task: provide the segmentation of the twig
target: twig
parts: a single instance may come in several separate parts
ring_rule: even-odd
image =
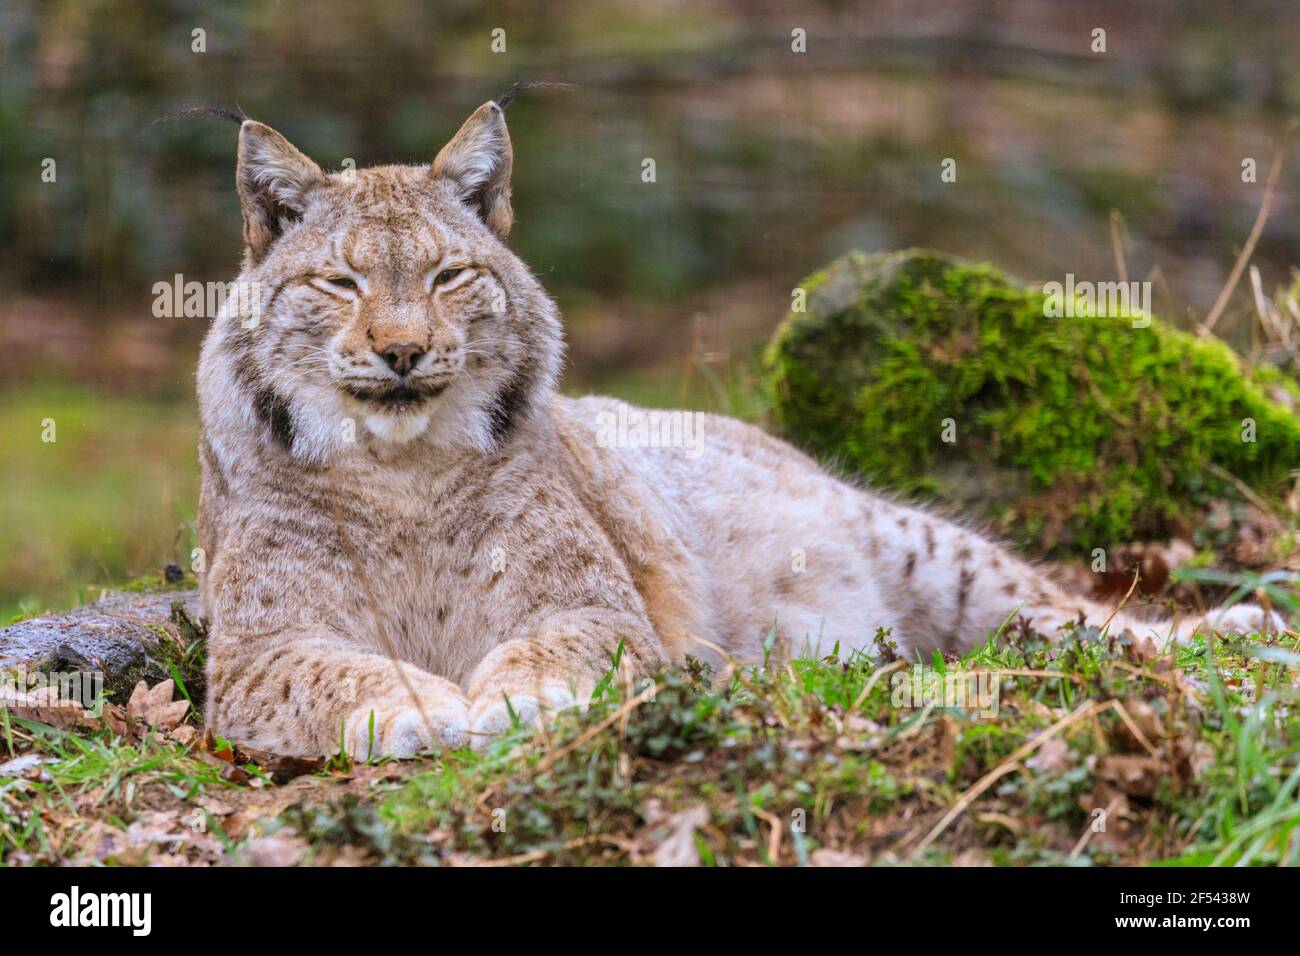
[[[1230,483],[1252,504],[1266,514],[1275,515],[1273,508],[1261,498],[1247,485],[1243,481],[1213,462],[1206,462],[1206,468],[1220,478]]]
[[[771,701],[757,689],[746,677],[743,670],[739,668],[733,658],[720,645],[691,633],[691,639],[711,649],[721,656],[726,662],[726,668],[715,683],[719,687],[729,682],[733,675],[739,682],[757,698]],[[772,712],[784,728],[788,729],[790,725],[786,717],[775,705]]]
[[[720,645],[694,634],[687,635],[694,641],[707,647],[719,655],[725,662],[725,669],[714,681],[715,685],[720,686],[730,682],[732,675],[738,672],[737,666],[731,655]]]
[[[1249,236],[1237,258],[1229,277],[1201,327],[1204,333],[1210,333],[1221,316],[1255,248],[1269,215],[1276,188],[1291,135],[1296,127],[1297,121],[1293,119],[1286,126],[1275,152],[1263,200]]]
[[[1158,752],[1128,713],[1120,701],[1116,699],[1111,702],[1113,708],[1119,715],[1130,731],[1138,741],[1153,757]]]
[[[909,861],[915,859],[976,799],[1002,777],[1021,768],[1021,761],[1063,730],[1086,716],[1096,707],[1104,708],[1109,705],[1084,702],[1066,717],[1062,718],[1031,741],[1019,748],[999,766],[987,774],[965,792],[959,800],[908,856]]]
[[[547,754],[539,763],[533,772],[534,776],[544,772],[560,759],[580,747],[642,704],[652,699],[667,685],[655,684],[623,704],[619,709],[585,731],[568,744]]]
[[[1122,216],[1117,209],[1111,209],[1109,215],[1109,225],[1118,278],[1122,284],[1127,285],[1129,280],[1127,270],[1125,253],[1122,236],[1122,232],[1124,224]]]
[[[572,741],[559,749],[549,751],[530,772],[530,780],[544,772],[565,756],[577,749],[611,726],[640,705],[654,698],[667,685],[661,684],[654,684],[626,702],[618,709],[585,731]],[[490,815],[487,800],[496,792],[496,784],[491,784],[475,798],[475,804]]]
[[[626,842],[604,834],[594,834],[571,840],[554,849],[540,849],[509,857],[479,861],[478,865],[489,867],[504,867],[536,862],[546,858],[554,853],[575,848],[597,842],[606,842],[625,852],[629,852]]]
[[[1168,676],[1149,670],[1137,667],[1126,662],[1116,660],[1111,662],[1112,666],[1116,666],[1137,676],[1163,683],[1186,696],[1201,700],[1205,699],[1203,694],[1184,682]]]
[[[1085,849],[1095,831],[1092,829],[1091,822],[1085,828],[1084,832],[1070,854],[1068,859],[1074,859]],[[1110,815],[1118,805],[1121,798],[1116,796],[1107,806],[1103,812],[1103,819],[1108,820]]]
[[[753,814],[768,823],[771,829],[768,844],[768,857],[771,865],[777,865],[779,861],[779,855],[783,832],[782,822],[778,816],[762,809],[755,807],[751,809]]]
[[[1137,586],[1140,576],[1140,569],[1135,570],[1134,578],[1126,594],[1117,606],[1113,609],[1108,617],[1099,630],[1104,634],[1111,623],[1127,603]]]
[[[877,682],[886,674],[907,664],[907,660],[898,660],[876,670],[872,675],[849,709],[850,713],[857,710],[864,702]]]

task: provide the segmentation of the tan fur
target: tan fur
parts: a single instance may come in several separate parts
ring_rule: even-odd
[[[610,419],[637,411],[605,398],[567,399],[554,393],[563,345],[557,311],[528,269],[508,250],[510,143],[499,107],[482,106],[430,166],[383,167],[327,176],[276,132],[249,120],[241,128],[238,176],[247,243],[241,282],[253,285],[260,314],[234,308],[213,322],[201,358],[203,607],[211,625],[208,719],[217,734],[284,753],[320,755],[343,743],[352,754],[410,754],[424,747],[482,742],[520,719],[577,701],[606,670],[621,640],[624,666],[643,676],[684,657],[760,659],[771,626],[796,650],[870,649],[877,627],[889,627],[903,653],[962,649],[985,637],[1018,609],[1048,634],[1079,616],[1100,625],[1108,611],[1069,597],[1033,568],[972,531],[832,478],[803,454],[747,425],[711,415],[699,419],[699,446],[651,448],[599,439]],[[415,359],[404,379],[388,363],[396,353]],[[1227,625],[1257,625],[1260,612],[1249,608]]]

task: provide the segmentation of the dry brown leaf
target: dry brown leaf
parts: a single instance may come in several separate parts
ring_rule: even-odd
[[[126,865],[184,865],[192,863],[215,863],[221,859],[222,844],[203,830],[192,826],[192,814],[179,810],[145,811],[124,830],[101,821],[94,822],[79,841],[80,856],[71,861],[79,865],[110,861]]]
[[[1070,769],[1076,765],[1077,761],[1066,741],[1059,737],[1053,737],[1042,744],[1035,755],[1026,761],[1027,766],[1039,772],[1063,772]]]
[[[1162,657],[1160,650],[1154,639],[1149,636],[1134,637],[1124,647],[1126,655],[1132,663],[1139,664],[1149,663]]]
[[[296,835],[288,834],[277,834],[256,839],[247,845],[240,855],[252,865],[260,867],[288,867],[298,865],[307,854],[309,847],[307,843]]]
[[[1199,779],[1218,762],[1214,746],[1208,740],[1199,740],[1191,733],[1183,733],[1170,740],[1164,749],[1168,753],[1176,775],[1180,781],[1189,781]]]
[[[101,717],[103,724],[120,737],[128,741],[133,741],[139,738],[135,724],[128,719],[122,706],[111,703],[105,703],[102,709]]]
[[[239,808],[237,804],[210,797],[197,800],[198,806],[208,813],[218,817],[222,817],[229,816],[235,813]]]
[[[171,731],[168,735],[171,739],[183,746],[190,746],[198,740],[199,735],[197,729],[190,725],[186,724],[182,724]]]
[[[64,701],[54,705],[23,706],[6,704],[10,716],[45,724],[60,730],[79,731],[92,731],[101,729],[103,725],[102,720],[73,701]]]
[[[222,775],[233,782],[247,783],[252,776],[242,769],[244,765],[254,764],[277,784],[285,784],[297,777],[316,772],[324,766],[325,758],[307,758],[279,755],[269,752],[232,744],[218,744],[217,738],[207,729],[199,743],[199,752],[212,762],[217,761],[231,765]]]
[[[169,678],[157,684],[151,690],[143,680],[137,683],[127,704],[126,713],[129,720],[140,720],[143,724],[165,731],[173,730],[180,724],[189,708],[189,702],[184,699],[173,701],[175,690],[174,681]]]

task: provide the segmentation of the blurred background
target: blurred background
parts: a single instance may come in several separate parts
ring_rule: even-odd
[[[1117,247],[1132,279],[1152,278],[1156,312],[1186,325],[1209,310],[1253,224],[1282,128],[1300,109],[1300,5],[1288,0],[1226,4],[1193,0],[914,0],[780,4],[751,0],[644,0],[636,3],[204,2],[193,0],[5,0],[0,12],[0,617],[66,606],[190,552],[197,482],[193,372],[205,320],[153,317],[154,282],[232,280],[239,266],[240,220],[233,184],[236,127],[210,117],[158,122],[168,111],[197,104],[234,105],[277,128],[324,166],[428,161],[474,107],[521,79],[573,84],[525,93],[507,112],[515,149],[515,248],[533,267],[566,313],[570,345],[567,391],[600,390],[649,404],[720,409],[762,418],[752,386],[754,358],[802,277],[842,252],[923,245],[996,264],[1027,281],[1117,278]],[[1268,290],[1288,283],[1300,256],[1296,146],[1293,141],[1254,261]],[[1244,280],[1216,332],[1249,349],[1253,299]],[[941,162],[956,159],[957,182],[941,182]],[[1257,161],[1256,183],[1242,183],[1242,159]],[[641,182],[643,159],[655,159],[656,183]],[[793,29],[806,30],[806,52],[792,52]],[[1093,53],[1094,29],[1105,30],[1106,52]],[[41,441],[45,420],[55,420],[57,441]],[[492,52],[495,29],[504,29],[505,52]]]

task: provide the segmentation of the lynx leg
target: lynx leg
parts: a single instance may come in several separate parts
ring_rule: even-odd
[[[471,746],[484,748],[494,737],[510,729],[515,719],[526,724],[566,708],[585,705],[597,680],[609,670],[620,641],[624,644],[620,665],[638,675],[652,673],[668,664],[668,655],[647,621],[635,614],[602,607],[591,607],[551,614],[531,630],[532,636],[504,641],[483,658],[468,681]]]
[[[341,741],[349,756],[362,760],[380,756],[411,756],[426,748],[460,747],[468,742],[468,702],[454,683],[404,663],[396,663],[381,655],[345,650],[324,639],[259,639],[260,652],[241,655],[217,650],[209,663],[208,722],[215,732],[236,741],[287,755],[316,756],[337,752]]]

